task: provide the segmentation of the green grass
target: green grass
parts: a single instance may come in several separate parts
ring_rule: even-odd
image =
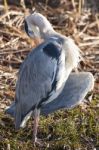
[[[24,129],[20,129],[19,131],[15,131],[14,126],[14,120],[10,117],[2,113],[0,113],[0,150],[29,150],[33,149],[56,150],[64,150],[62,149],[69,150],[94,150],[95,146],[98,150],[99,146],[99,124],[98,120],[99,112],[98,99],[99,101],[99,95],[96,95],[93,99],[91,103],[85,108],[87,109],[83,109],[80,107],[75,108],[72,110],[67,111],[65,110],[59,111],[52,114],[47,117],[42,117],[41,115],[38,132],[38,137],[42,139],[42,140],[45,144],[45,148],[41,148],[37,147],[33,148],[32,139],[32,128],[33,124],[32,117]],[[46,137],[50,136],[49,137],[49,138]]]

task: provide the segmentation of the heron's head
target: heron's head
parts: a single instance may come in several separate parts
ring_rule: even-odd
[[[45,35],[50,31],[54,31],[52,26],[48,20],[47,21],[46,16],[45,18],[42,14],[34,12],[34,13],[30,15],[25,18],[25,30],[28,35],[33,38],[35,37],[44,38]]]

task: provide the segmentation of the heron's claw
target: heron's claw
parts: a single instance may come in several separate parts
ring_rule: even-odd
[[[44,145],[43,141],[40,140],[42,139],[35,138],[33,141],[33,145],[36,146],[38,146],[43,147]]]

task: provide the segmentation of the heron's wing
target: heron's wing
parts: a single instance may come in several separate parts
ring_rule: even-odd
[[[44,106],[42,106],[41,110],[41,114],[43,115],[47,115],[57,110],[65,108],[63,109],[69,109],[73,108],[78,105],[83,101],[84,101],[84,99],[88,92],[92,90],[94,86],[94,78],[92,74],[88,72],[81,72],[79,73],[71,73],[68,79],[67,80],[63,90],[59,96],[53,101]]]
[[[41,114],[44,115],[46,115],[55,111],[63,108],[68,109],[72,108],[76,106],[82,101],[84,100],[84,98],[88,92],[92,90],[94,83],[94,78],[92,74],[88,72],[79,72],[81,73],[76,74],[78,73],[71,73],[65,84],[64,88],[62,92],[54,101],[47,104],[43,106],[42,106],[41,110]],[[6,110],[6,114],[7,113],[14,117],[15,115],[15,102],[13,102],[11,106]]]
[[[16,122],[16,127],[20,127],[19,126],[24,116],[36,107],[37,107],[42,100],[45,99],[47,100],[47,98],[54,87],[56,82],[55,80],[58,67],[58,59],[60,55],[61,48],[54,42],[44,42],[44,43],[40,45],[29,54],[23,63],[20,70],[18,79],[16,87],[16,112],[15,110],[16,116],[15,114]]]

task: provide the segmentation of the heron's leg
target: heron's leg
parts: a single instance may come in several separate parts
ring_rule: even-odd
[[[39,140],[38,142],[37,133],[38,125],[39,121],[40,111],[39,109],[35,109],[34,112],[34,123],[33,136],[34,145],[36,144],[34,143],[40,144]]]

